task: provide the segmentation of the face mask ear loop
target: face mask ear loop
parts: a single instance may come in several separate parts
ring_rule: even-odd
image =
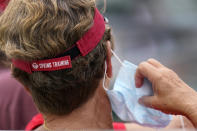
[[[114,55],[116,59],[120,62],[121,65],[123,65],[123,62],[121,60],[111,48],[112,55],[113,54]]]
[[[183,131],[186,131],[185,128],[183,117],[184,116],[179,116],[180,118],[180,120]]]
[[[103,87],[105,90],[109,90],[105,87],[105,83],[107,71],[107,65],[105,61],[105,69],[103,81]],[[113,54],[114,55],[116,59],[120,62],[121,65],[123,65],[123,62],[121,60],[111,48],[112,55]]]
[[[105,61],[105,68],[103,81],[103,87],[105,90],[109,90],[105,87],[105,83],[107,71],[107,65]]]

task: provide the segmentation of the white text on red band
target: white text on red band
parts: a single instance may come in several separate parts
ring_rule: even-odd
[[[38,63],[33,63],[32,66],[34,69],[45,69],[52,68],[56,68],[64,66],[68,66],[69,64],[69,60],[61,60],[63,61],[52,62],[46,63],[42,63],[36,64]]]

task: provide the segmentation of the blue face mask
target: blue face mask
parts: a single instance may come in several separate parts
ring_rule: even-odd
[[[145,126],[161,128],[165,127],[169,124],[172,119],[172,116],[170,115],[165,114],[159,111],[149,108],[143,106],[138,103],[139,98],[143,96],[149,96],[153,95],[153,90],[151,84],[146,80],[145,79],[144,85],[140,88],[136,88],[135,83],[135,75],[137,67],[137,66],[127,61],[125,61],[122,63],[120,59],[116,56],[114,52],[113,52],[116,57],[121,63],[121,67],[118,75],[115,82],[114,87],[112,90],[105,89],[107,93],[111,103],[112,109],[119,118],[123,121],[128,122],[132,122]],[[105,77],[104,80],[105,82]]]

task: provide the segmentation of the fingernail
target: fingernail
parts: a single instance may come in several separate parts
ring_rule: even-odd
[[[136,80],[136,87],[139,88],[141,87],[141,82],[138,80]]]
[[[138,101],[138,102],[140,105],[144,105],[142,98],[141,97]]]

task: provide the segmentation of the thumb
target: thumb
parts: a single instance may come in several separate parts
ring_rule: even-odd
[[[155,97],[153,96],[144,96],[142,97],[138,100],[139,104],[143,105],[150,108],[154,108],[153,105],[154,105]]]

